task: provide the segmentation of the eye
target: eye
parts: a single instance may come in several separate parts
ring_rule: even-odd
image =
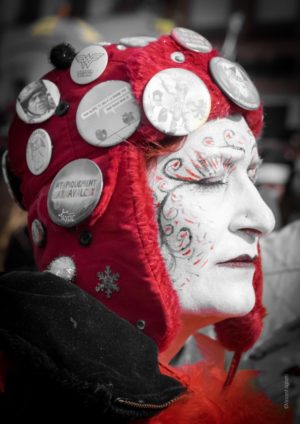
[[[206,178],[198,181],[197,184],[199,186],[203,189],[206,190],[211,190],[223,188],[227,185],[228,185],[228,177],[227,175],[223,175],[221,176],[217,176],[209,178]]]

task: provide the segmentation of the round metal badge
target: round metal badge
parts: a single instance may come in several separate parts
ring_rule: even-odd
[[[77,109],[76,122],[79,133],[88,143],[96,146],[105,147],[116,145],[134,133],[140,122],[140,111],[132,92],[130,84],[126,82],[117,80],[100,83],[89,90],[82,99]]]
[[[254,110],[258,108],[260,104],[260,97],[257,90],[244,69],[240,65],[222,57],[215,57],[210,60],[209,67],[210,71],[216,83],[220,88],[234,103],[243,108],[249,110]]]
[[[50,187],[48,195],[48,212],[50,217],[53,222],[63,227],[71,227],[77,225],[89,216],[98,204],[103,188],[103,179],[101,170],[94,162],[88,159],[79,159],[71,162],[62,168],[55,177]]]
[[[60,93],[58,87],[52,82],[48,80],[38,80],[29,84],[22,90],[18,96],[16,104],[16,111],[20,119],[27,123],[38,123],[43,122],[50,118],[55,112],[60,100]]]
[[[51,140],[49,134],[45,130],[41,129],[36,129],[31,135],[28,140],[26,148],[26,159],[27,165],[30,171],[35,175],[39,175],[46,170],[50,162],[52,153],[52,147]]]
[[[74,262],[72,258],[68,256],[62,256],[55,259],[51,262],[47,268],[47,270],[51,273],[68,281],[72,281],[74,278],[76,274],[76,267]]]
[[[212,46],[210,42],[206,38],[194,31],[181,27],[177,27],[172,29],[171,35],[174,40],[180,45],[185,48],[189,50],[204,53],[208,53],[212,50]]]
[[[119,43],[129,47],[144,47],[148,45],[150,43],[157,40],[157,38],[149,36],[136,36],[134,37],[124,37],[120,39]]]
[[[42,224],[38,219],[34,219],[31,225],[31,233],[33,242],[35,246],[42,247],[45,243],[46,239],[46,235],[45,230]]]
[[[206,86],[202,80],[192,72],[184,69],[176,68],[171,68],[158,72],[148,83],[144,91],[143,98],[143,106],[147,117],[153,126],[162,132],[171,135],[179,136],[188,134],[198,128],[205,123],[209,115],[211,106],[211,100],[209,92]]]
[[[78,84],[87,84],[95,80],[102,74],[105,69],[107,65],[108,60],[108,56],[106,50],[102,46],[98,45],[92,45],[86,47],[79,52],[75,57],[71,65],[70,72],[71,77],[74,82]]]
[[[171,53],[171,55],[170,56],[173,61],[177,63],[184,63],[185,61],[185,57],[183,53],[181,52],[176,52],[178,51]]]

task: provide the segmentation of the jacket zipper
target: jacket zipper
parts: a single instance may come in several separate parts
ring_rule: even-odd
[[[122,398],[117,398],[116,397],[115,402],[128,406],[133,407],[140,409],[161,409],[165,408],[169,406],[178,400],[182,395],[183,394],[180,394],[173,399],[167,402],[160,404],[144,403],[143,401],[139,401],[137,402]]]

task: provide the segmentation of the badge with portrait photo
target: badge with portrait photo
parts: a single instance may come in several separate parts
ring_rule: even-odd
[[[17,99],[16,106],[16,111],[20,119],[27,123],[38,123],[43,122],[50,118],[54,113],[60,99],[60,93],[58,87],[52,82],[48,80],[37,80],[27,85],[20,93]]]

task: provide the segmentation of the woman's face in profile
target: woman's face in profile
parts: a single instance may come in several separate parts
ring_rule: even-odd
[[[258,253],[257,242],[260,236],[272,231],[274,224],[273,214],[261,198],[254,184],[257,170],[260,162],[255,139],[246,122],[240,115],[208,122],[197,130],[188,135],[180,150],[159,158],[154,167],[149,170],[149,184],[153,192],[159,229],[160,249],[183,310],[208,315],[224,317],[245,315],[254,307],[255,295],[252,283],[255,267],[253,262]]]

